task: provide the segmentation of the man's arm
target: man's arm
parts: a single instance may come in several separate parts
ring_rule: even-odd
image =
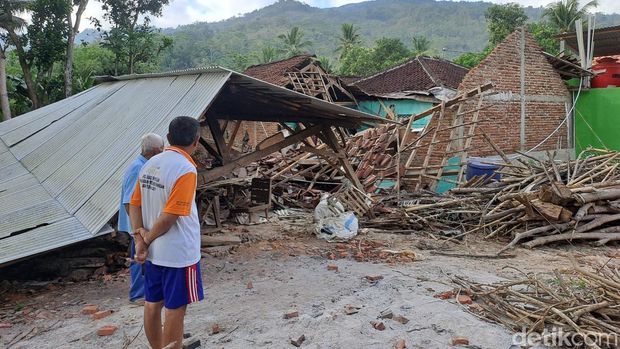
[[[135,256],[132,256],[137,263],[144,263],[148,254],[148,247],[143,238],[144,232],[141,205],[141,193],[140,182],[138,179],[129,204],[124,206],[128,211],[130,219],[132,231],[134,238],[136,250]]]
[[[146,232],[143,237],[145,242],[148,246],[153,241],[170,230],[170,229],[176,222],[179,217],[179,215],[172,214],[163,212],[158,218],[154,224],[150,231]]]

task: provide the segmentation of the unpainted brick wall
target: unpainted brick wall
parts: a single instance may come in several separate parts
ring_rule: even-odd
[[[513,153],[521,149],[520,141],[521,105],[519,99],[521,87],[520,76],[520,33],[518,29],[496,47],[490,55],[466,75],[459,88],[459,92],[469,91],[487,83],[492,83],[497,96],[485,97],[478,118],[479,122],[476,128],[476,134],[467,150],[470,157],[498,155],[480,134],[484,131],[500,149],[506,153]],[[525,95],[537,101],[527,100],[525,107],[525,147],[527,151],[537,145],[556,129],[566,115],[566,103],[569,99],[569,93],[561,77],[546,60],[539,45],[527,31],[525,37]],[[543,150],[568,147],[567,127],[565,123],[560,129],[536,150]],[[446,148],[444,143],[435,146],[432,152],[431,165],[439,165]],[[419,166],[427,152],[428,147],[419,148],[414,164]],[[462,111],[472,111],[477,109],[477,97],[464,104]],[[439,132],[436,141],[449,139],[450,132]],[[438,118],[433,117],[427,128],[438,127]],[[455,116],[457,107],[447,110],[450,120]],[[464,118],[464,123],[471,122],[474,113],[468,113]],[[550,102],[538,102],[539,99],[551,99],[555,100]],[[422,144],[430,142],[431,134]],[[445,120],[441,127],[446,127]],[[465,126],[465,134],[469,127]]]
[[[490,82],[494,85],[494,91],[500,93],[500,97],[503,101],[494,100],[485,101],[483,105],[493,104],[493,106],[481,111],[479,116],[478,133],[483,130],[505,153],[513,153],[521,148],[520,143],[521,104],[518,100],[521,88],[520,73],[520,47],[521,31],[517,30],[508,36],[502,43],[497,46],[489,56],[467,74],[459,88],[461,92],[473,89],[480,85]],[[525,149],[530,150],[554,131],[566,116],[566,103],[569,99],[568,89],[560,76],[547,61],[539,45],[530,33],[525,31],[525,95],[529,98],[560,98],[564,101],[542,102],[528,100],[525,104]],[[559,147],[564,148],[568,146],[566,122],[557,132],[538,148],[538,150],[550,150]],[[497,155],[482,137],[478,136],[472,141],[472,148],[469,152],[469,156],[480,156]],[[469,102],[466,110],[476,109],[475,102]],[[465,120],[470,119],[471,113]]]

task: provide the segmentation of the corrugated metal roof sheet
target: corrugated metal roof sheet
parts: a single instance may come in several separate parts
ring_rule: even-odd
[[[114,215],[118,208],[122,175],[126,168],[139,153],[139,136],[149,132],[165,134],[169,123],[175,116],[183,115],[197,118],[201,117],[233,74],[246,83],[278,96],[283,95],[310,100],[308,107],[323,111],[331,116],[325,120],[369,121],[377,118],[359,112],[350,110],[223,69],[213,67],[204,69],[155,74],[104,78],[102,83],[84,92],[0,124],[0,251],[0,265],[12,261],[90,238],[111,231],[107,223]]]

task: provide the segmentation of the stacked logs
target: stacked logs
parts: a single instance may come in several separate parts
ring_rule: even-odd
[[[570,345],[588,348],[616,348],[620,343],[620,309],[618,305],[620,298],[620,270],[609,265],[599,266],[594,273],[583,269],[573,260],[573,269],[562,272],[556,271],[554,279],[545,278],[540,276],[528,275],[519,280],[512,280],[494,284],[483,284],[471,282],[461,278],[453,278],[453,282],[460,287],[460,293],[467,293],[475,302],[469,308],[474,314],[501,324],[515,331],[540,334],[537,338],[543,344],[555,347],[569,344],[558,341],[568,338],[575,342]]]

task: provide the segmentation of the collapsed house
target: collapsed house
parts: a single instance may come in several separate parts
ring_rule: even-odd
[[[455,96],[459,85],[467,73],[468,69],[447,60],[422,56],[418,56],[404,63],[377,73],[369,77],[350,81],[347,86],[355,96],[358,104],[357,109],[375,115],[401,120],[429,109],[442,101]],[[427,117],[415,121],[412,126],[415,131],[422,130],[431,118]]]
[[[571,101],[569,92],[559,73],[553,67],[532,35],[523,29],[513,32],[501,43],[477,66],[467,73],[460,84],[457,98],[413,117],[412,121],[431,115],[431,119],[419,138],[413,142],[405,167],[405,181],[414,183],[417,189],[430,181],[430,187],[435,189],[444,182],[448,182],[447,188],[463,182],[468,159],[474,157],[496,156],[498,151],[509,154],[570,148],[572,140],[567,115]]]
[[[114,231],[110,221],[118,210],[122,174],[139,151],[139,136],[149,132],[165,135],[169,123],[175,116],[184,115],[199,119],[209,130],[213,143],[201,138],[201,143],[220,160],[220,167],[201,169],[203,183],[229,174],[235,169],[295,143],[314,137],[322,137],[328,145],[323,156],[335,155],[332,160],[353,183],[359,183],[341,149],[343,143],[335,133],[340,127],[351,128],[383,120],[364,113],[333,104],[221,68],[211,68],[158,74],[135,75],[101,79],[102,83],[81,93],[0,124],[0,206],[4,209],[0,215],[0,265],[1,265]],[[289,136],[275,139],[254,153],[241,154],[232,150],[232,137],[223,131],[230,123],[239,125],[244,121],[300,123],[300,127]]]

